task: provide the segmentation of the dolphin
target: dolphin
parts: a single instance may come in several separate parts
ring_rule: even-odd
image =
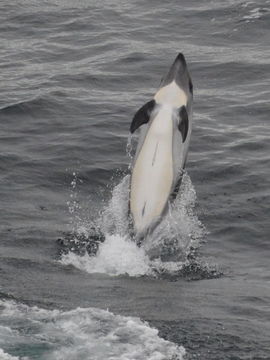
[[[192,127],[192,116],[193,86],[184,55],[179,53],[166,75],[161,82],[160,87],[152,99],[140,108],[134,115],[130,128],[131,135],[140,127],[141,130],[131,172],[129,207],[132,220],[135,239],[141,239],[153,231],[168,209],[169,202],[175,198],[180,186],[186,162]]]

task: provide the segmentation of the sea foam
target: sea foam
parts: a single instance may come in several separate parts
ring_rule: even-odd
[[[0,347],[5,350],[0,350],[0,357],[4,360],[29,360],[33,359],[48,360],[141,360],[182,360],[185,353],[184,348],[159,337],[157,329],[150,327],[148,323],[134,317],[126,317],[114,314],[109,311],[93,308],[77,308],[69,311],[47,310],[36,307],[31,307],[13,302],[13,301],[0,301],[0,305],[3,309],[0,316],[1,323],[5,329],[0,330]]]

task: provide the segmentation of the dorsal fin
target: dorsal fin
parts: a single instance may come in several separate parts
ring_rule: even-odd
[[[155,100],[151,100],[141,107],[135,114],[133,118],[132,122],[130,126],[130,132],[132,133],[138,129],[141,125],[145,124],[149,121],[150,117],[150,115],[156,103]]]
[[[189,123],[188,116],[186,108],[186,106],[182,106],[179,110],[179,121],[178,128],[182,135],[183,143],[185,142],[188,133]]]

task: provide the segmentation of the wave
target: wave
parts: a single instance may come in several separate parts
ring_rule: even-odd
[[[28,360],[32,359],[49,360],[92,360],[106,359],[115,360],[137,359],[156,360],[182,360],[185,353],[184,348],[159,337],[157,329],[153,328],[138,318],[116,315],[108,311],[95,308],[77,308],[69,311],[53,310],[48,310],[36,307],[31,307],[11,301],[0,301],[0,306],[2,310],[0,317],[1,322],[0,331],[0,357],[4,360]]]
[[[44,115],[51,114],[51,111],[56,111],[59,107],[59,102],[64,95],[64,94],[58,91],[59,92],[49,93],[42,96],[37,97],[27,100],[13,103],[4,107],[0,108],[0,113],[6,115],[32,115],[32,116],[40,114]]]

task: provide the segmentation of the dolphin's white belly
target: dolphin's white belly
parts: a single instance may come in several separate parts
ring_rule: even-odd
[[[153,121],[149,129],[144,142],[134,166],[131,182],[130,207],[136,231],[142,231],[160,216],[168,200],[171,191],[173,180],[173,156],[172,152],[173,126],[171,112],[166,108],[160,112]]]

